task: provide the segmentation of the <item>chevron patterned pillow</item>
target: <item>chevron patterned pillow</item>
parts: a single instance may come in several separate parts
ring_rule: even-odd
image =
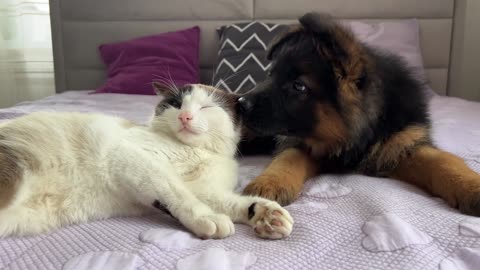
[[[263,81],[266,77],[270,64],[266,57],[266,52],[269,42],[278,34],[287,30],[287,25],[266,23],[257,21],[246,23],[239,23],[222,26],[217,30],[220,37],[220,46],[214,72],[213,81],[213,85],[230,92],[243,93],[251,89],[259,82]]]

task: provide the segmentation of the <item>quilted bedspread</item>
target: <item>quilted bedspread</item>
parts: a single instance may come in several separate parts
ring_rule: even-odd
[[[287,207],[295,220],[293,232],[288,238],[281,240],[264,240],[256,238],[251,228],[244,225],[236,224],[236,234],[224,240],[200,240],[188,233],[173,219],[165,215],[130,218],[117,218],[66,227],[47,234],[31,237],[12,237],[0,239],[0,269],[196,269],[261,269],[405,269],[409,270],[442,269],[480,269],[480,219],[460,214],[457,210],[449,208],[442,200],[431,196],[415,187],[399,181],[354,175],[326,175],[311,180],[307,183],[301,196],[295,203]],[[431,102],[434,140],[440,147],[463,157],[471,168],[480,172],[480,104],[447,97],[432,97]],[[23,103],[11,108],[0,110],[0,121],[40,110],[96,112],[120,116],[144,124],[151,116],[159,97],[110,94],[89,95],[84,91],[65,93],[34,102]],[[241,158],[239,190],[260,173],[268,161],[268,157]]]

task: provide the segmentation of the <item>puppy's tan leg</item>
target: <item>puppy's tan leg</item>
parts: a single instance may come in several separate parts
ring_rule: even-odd
[[[308,155],[308,154],[298,149],[290,148],[277,155],[261,175],[259,176],[245,188],[244,193],[246,194],[259,196],[276,201],[282,205],[288,205],[296,199],[301,191],[304,183],[307,179],[315,175],[317,170],[315,162]]]
[[[461,158],[449,153],[430,146],[422,146],[415,151],[410,157],[405,158],[393,172],[391,177],[415,184],[444,199],[453,207],[457,207],[461,212],[471,215],[480,216],[480,175],[475,172],[468,167]]]

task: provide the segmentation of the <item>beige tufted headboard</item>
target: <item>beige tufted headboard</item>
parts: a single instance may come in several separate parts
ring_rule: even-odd
[[[441,94],[446,94],[449,69],[454,5],[454,0],[283,0],[109,0],[51,0],[52,30],[57,93],[67,90],[94,89],[104,81],[104,67],[99,57],[97,49],[98,45],[103,43],[123,40],[140,36],[176,30],[199,24],[201,31],[201,72],[204,83],[209,81],[215,60],[218,41],[215,29],[224,24],[241,21],[260,20],[290,23],[307,11],[315,11],[328,12],[341,19],[380,20],[388,20],[406,18],[418,18],[420,23],[422,49],[426,70],[433,89]]]

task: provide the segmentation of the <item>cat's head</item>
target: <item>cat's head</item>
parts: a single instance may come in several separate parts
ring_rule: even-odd
[[[234,154],[236,150],[236,146],[240,138],[241,126],[235,110],[235,104],[238,97],[234,94],[223,91],[210,86],[199,84],[191,84],[180,87],[166,87],[158,83],[154,83],[153,85],[157,93],[165,98],[156,106],[154,119],[152,123],[158,129],[168,129],[168,133],[172,135],[182,142],[188,145],[205,148],[216,152],[228,154]]]

